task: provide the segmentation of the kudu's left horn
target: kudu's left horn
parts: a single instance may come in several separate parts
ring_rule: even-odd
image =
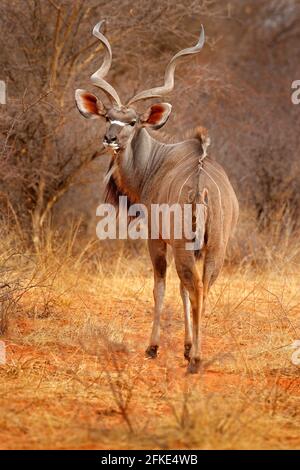
[[[197,43],[194,47],[187,48],[178,52],[171,60],[168,65],[165,72],[164,83],[162,86],[143,91],[134,96],[129,102],[128,105],[129,105],[137,101],[142,100],[153,98],[157,98],[169,93],[173,90],[174,86],[174,77],[175,69],[177,64],[177,60],[181,57],[197,53],[202,49],[205,42],[205,35],[203,25],[201,25],[201,31],[199,39]]]
[[[121,108],[121,101],[116,91],[104,78],[107,74],[111,66],[112,58],[112,53],[110,44],[106,37],[102,34],[101,29],[105,23],[105,19],[97,23],[93,30],[93,35],[99,39],[103,45],[105,50],[105,54],[103,62],[101,66],[91,77],[91,79],[94,85],[102,89],[106,94],[110,100],[116,102]]]

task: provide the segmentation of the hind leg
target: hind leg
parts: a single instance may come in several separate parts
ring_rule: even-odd
[[[192,347],[192,328],[190,310],[190,303],[189,294],[187,290],[184,286],[182,282],[180,282],[180,292],[183,304],[184,312],[185,327],[184,350],[184,355],[185,359],[189,360],[191,347]]]
[[[207,299],[209,291],[211,287],[218,277],[223,265],[224,259],[224,254],[219,253],[218,255],[207,252],[205,255],[203,266],[203,311],[205,311],[207,304]]]
[[[188,291],[192,309],[193,326],[192,337],[192,347],[190,351],[190,361],[188,371],[192,373],[196,373],[200,370],[201,354],[201,348],[200,327],[203,293],[203,288],[202,281],[196,266],[194,254],[193,252],[185,250],[185,246],[174,246],[174,254],[176,269],[181,282],[186,290]]]

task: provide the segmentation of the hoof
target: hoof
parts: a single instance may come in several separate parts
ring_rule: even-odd
[[[146,350],[146,352],[145,353],[148,358],[152,358],[152,359],[157,357],[158,347],[158,345],[150,345]]]
[[[201,360],[198,358],[192,358],[189,363],[187,371],[191,374],[195,374],[199,372],[200,372],[201,366]]]
[[[184,358],[189,361],[190,359],[190,352],[192,345],[190,344],[185,344],[184,347]]]

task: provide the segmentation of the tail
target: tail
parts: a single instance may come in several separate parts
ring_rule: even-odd
[[[203,153],[202,158],[205,158],[207,155],[207,150],[210,144],[211,144],[211,140],[207,129],[201,126],[198,126],[195,130],[195,138],[200,142],[202,149]]]
[[[196,242],[200,247],[194,250],[194,255],[197,260],[201,259],[203,255],[203,249],[207,242],[207,234],[206,227],[207,219],[208,197],[208,192],[207,188],[198,189],[198,195],[200,198],[197,202],[201,208],[200,213],[198,213],[196,219],[194,227],[193,225],[193,230],[195,234],[194,243]],[[200,145],[201,154],[199,158],[199,163],[200,165],[207,155],[207,150],[210,144],[211,144],[211,140],[207,129],[201,126],[197,126],[192,132],[190,130],[186,137],[196,139]]]

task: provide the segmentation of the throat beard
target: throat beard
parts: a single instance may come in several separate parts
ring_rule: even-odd
[[[133,203],[137,202],[137,198],[129,191],[128,192],[126,186],[124,183],[121,175],[117,158],[113,158],[110,163],[108,170],[105,176],[104,180],[106,184],[105,195],[105,202],[114,205],[115,207],[119,207],[119,197],[123,196],[127,196],[127,203],[128,209]]]

